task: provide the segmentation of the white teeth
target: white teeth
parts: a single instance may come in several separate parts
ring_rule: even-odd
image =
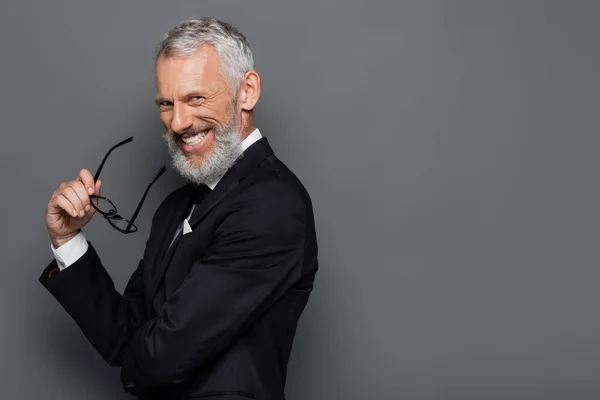
[[[194,136],[186,137],[182,137],[182,141],[183,140],[185,144],[190,145],[194,145],[198,143],[204,139],[206,135],[205,131],[204,133],[200,133]]]

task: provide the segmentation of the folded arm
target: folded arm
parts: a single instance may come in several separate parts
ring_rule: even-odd
[[[121,364],[126,346],[133,334],[146,319],[144,309],[142,279],[143,264],[141,260],[135,271],[130,278],[123,295],[116,291],[112,280],[104,268],[93,246],[87,241],[88,248],[78,259],[71,264],[60,267],[56,260],[51,263],[40,276],[39,280],[59,302],[69,315],[73,318],[88,340],[100,355],[112,366],[117,366]],[[50,271],[58,269],[62,270],[50,278]]]
[[[214,242],[202,259],[194,263],[191,271],[179,288],[166,302],[159,317],[150,320],[143,324],[133,337],[126,351],[121,376],[125,389],[137,395],[155,387],[179,383],[185,381],[193,371],[210,361],[232,342],[290,287],[300,278],[303,260],[305,235],[305,210],[302,200],[292,189],[275,180],[247,190],[216,230]]]

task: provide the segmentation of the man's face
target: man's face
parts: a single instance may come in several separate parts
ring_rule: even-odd
[[[156,84],[157,92],[156,101],[159,107],[161,120],[165,128],[166,138],[175,167],[183,176],[197,183],[205,183],[226,171],[239,155],[238,150],[241,140],[236,117],[237,111],[232,92],[224,77],[220,74],[217,54],[211,46],[201,46],[193,57],[159,57],[156,66]]]

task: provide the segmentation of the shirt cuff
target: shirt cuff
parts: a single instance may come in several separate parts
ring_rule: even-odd
[[[83,256],[88,249],[88,243],[81,230],[76,236],[64,244],[55,249],[52,243],[51,245],[51,249],[57,262],[59,270],[61,271],[74,263],[82,256]]]

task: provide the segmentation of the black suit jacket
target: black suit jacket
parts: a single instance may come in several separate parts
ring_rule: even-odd
[[[92,345],[110,365],[121,366],[121,379],[125,390],[143,399],[215,398],[219,400],[252,398],[275,400],[284,399],[287,365],[298,320],[308,300],[318,266],[317,247],[311,200],[301,182],[274,154],[265,137],[251,146],[195,210],[190,220],[192,231],[176,241],[171,250],[167,250],[177,228],[189,210],[193,186],[188,184],[172,192],[161,204],[155,214],[143,257],[130,279],[122,295],[116,291],[93,246],[74,264],[50,277],[49,271],[57,267],[55,260],[41,273],[40,281],[74,319]]]

